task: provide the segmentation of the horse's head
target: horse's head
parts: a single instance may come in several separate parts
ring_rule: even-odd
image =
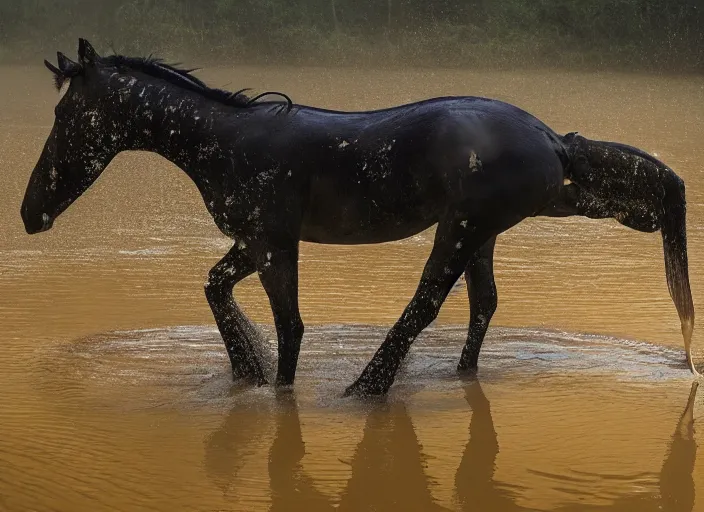
[[[21,209],[26,231],[31,234],[49,230],[55,219],[93,183],[120,149],[118,139],[106,129],[109,122],[114,121],[114,114],[111,110],[112,99],[104,93],[104,74],[100,74],[100,58],[87,40],[79,39],[78,61],[74,62],[58,52],[58,68],[45,60],[45,65],[53,73],[56,86],[62,95],[55,109],[55,121],[38,162],[30,178]]]
[[[664,250],[666,275],[669,291],[679,315],[689,365],[696,374],[691,358],[691,339],[694,322],[694,308],[689,284],[686,227],[686,206],[684,182],[672,169],[653,156],[637,148],[623,144],[589,140],[575,134],[569,134],[565,138],[571,163],[568,175],[579,192],[578,207],[590,217],[612,217],[627,227],[645,232],[661,231]]]

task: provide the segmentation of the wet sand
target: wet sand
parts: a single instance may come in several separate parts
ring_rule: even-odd
[[[340,399],[341,390],[354,379],[412,295],[431,244],[432,230],[400,243],[354,247],[302,245],[300,306],[307,329],[295,393],[277,396],[272,389],[233,388],[227,376],[226,358],[201,288],[208,270],[230,246],[209,218],[192,182],[160,156],[134,153],[120,155],[89,192],[58,219],[52,231],[31,238],[24,233],[18,211],[25,185],[52,123],[56,96],[49,73],[37,67],[2,67],[0,71],[0,165],[4,180],[0,191],[0,309],[4,337],[0,371],[0,510],[315,510],[320,509],[477,510],[698,510],[704,498],[704,469],[696,460],[696,435],[690,428],[701,419],[701,398],[694,399],[692,418],[680,420],[690,397],[691,379],[685,366],[677,315],[667,293],[659,234],[639,234],[611,221],[529,219],[500,237],[495,258],[499,305],[480,365],[479,384],[459,381],[454,373],[468,317],[466,293],[461,287],[450,296],[432,330],[416,343],[389,400],[371,403]],[[555,73],[476,73],[444,70],[396,72],[349,70],[240,68],[207,70],[200,74],[211,85],[284,90],[299,102],[340,109],[369,109],[444,94],[478,94],[506,100],[532,112],[560,132],[579,130],[587,137],[623,141],[657,154],[687,181],[690,270],[695,306],[701,304],[702,238],[704,79],[638,75]],[[237,298],[273,343],[268,302],[255,276],[238,286]],[[695,329],[694,355],[701,363],[704,347]]]

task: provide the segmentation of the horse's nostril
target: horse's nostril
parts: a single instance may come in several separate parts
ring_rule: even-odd
[[[34,234],[46,231],[52,227],[53,223],[53,218],[48,214],[44,212],[41,216],[32,213],[27,205],[23,204],[21,208],[21,216],[24,223],[25,229],[28,234]]]

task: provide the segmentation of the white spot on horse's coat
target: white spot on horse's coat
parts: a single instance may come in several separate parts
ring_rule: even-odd
[[[467,227],[468,220],[464,220],[460,222],[460,225],[463,227]]]
[[[291,177],[292,176],[292,172],[290,169],[287,174],[287,176]]]
[[[98,123],[96,123],[98,116],[98,111],[96,110],[91,110],[93,111],[88,111],[86,114],[90,116],[90,122],[92,126],[94,126]]]
[[[146,87],[143,87],[141,91],[138,95],[140,98],[143,97],[146,90]]]
[[[568,178],[564,178],[563,183],[563,185],[570,185],[572,183],[570,179]]]
[[[271,252],[267,252],[266,255],[267,260],[271,260],[272,254]]]
[[[469,167],[471,172],[475,172],[479,170],[480,168],[481,163],[476,153],[477,152],[472,151],[470,152],[469,161]]]
[[[103,170],[103,164],[97,159],[96,159],[91,162],[89,171],[93,173],[97,173]]]
[[[50,187],[51,190],[54,191],[56,190],[57,184],[58,173],[56,169],[52,166],[49,173],[50,179],[51,180]]]
[[[457,242],[455,246],[457,250],[458,249],[461,249],[462,245],[462,243],[461,242]]]
[[[255,207],[251,214],[249,215],[248,216],[247,220],[251,220],[257,218],[259,215],[260,211],[259,207]]]
[[[345,140],[343,140],[338,146],[338,148],[342,149],[351,144]]]
[[[238,248],[239,250],[243,250],[247,247],[245,242],[242,240],[240,240],[238,244]]]

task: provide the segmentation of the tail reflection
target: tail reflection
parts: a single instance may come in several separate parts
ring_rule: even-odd
[[[669,453],[663,464],[660,475],[660,491],[662,502],[661,510],[689,512],[693,510],[695,497],[695,489],[693,477],[693,473],[696,457],[697,446],[694,437],[694,420],[693,416],[694,404],[698,386],[698,381],[693,381],[688,402],[681,416],[671,441]]]
[[[519,506],[516,502],[516,493],[494,481],[495,461],[499,451],[499,446],[491,415],[490,406],[479,382],[475,381],[465,389],[466,399],[473,412],[470,424],[470,438],[455,477],[455,487],[458,502],[462,510],[506,511],[511,512],[533,510]],[[687,403],[674,432],[666,458],[662,466],[659,481],[661,492],[620,497],[612,505],[600,506],[570,505],[558,508],[559,512],[591,511],[596,512],[641,512],[646,511],[691,512],[694,506],[695,488],[692,474],[694,468],[697,447],[694,438],[694,424],[693,411],[698,384],[696,380],[692,385]]]
[[[294,394],[290,393],[277,396],[274,440],[269,451],[268,469],[271,491],[271,510],[290,511],[424,510],[440,510],[430,491],[430,480],[424,472],[424,456],[405,405],[401,403],[379,403],[367,415],[363,436],[355,451],[351,464],[352,475],[338,500],[327,496],[317,490],[314,481],[303,469],[301,461],[305,453],[298,408]],[[455,494],[460,510],[521,512],[531,510],[516,504],[520,489],[496,482],[494,476],[499,446],[491,414],[490,404],[477,380],[465,387],[465,398],[472,411],[468,442],[455,475]],[[667,454],[659,475],[660,492],[622,496],[608,506],[569,505],[558,508],[558,512],[592,511],[597,512],[639,512],[644,511],[693,512],[695,488],[692,474],[696,457],[693,410],[698,384],[694,381],[687,403],[674,431]],[[206,440],[205,465],[210,478],[225,492],[229,489],[236,490],[233,483],[246,455],[256,452],[266,430],[262,425],[272,419],[269,408],[244,410],[241,405],[232,410],[219,430]]]

